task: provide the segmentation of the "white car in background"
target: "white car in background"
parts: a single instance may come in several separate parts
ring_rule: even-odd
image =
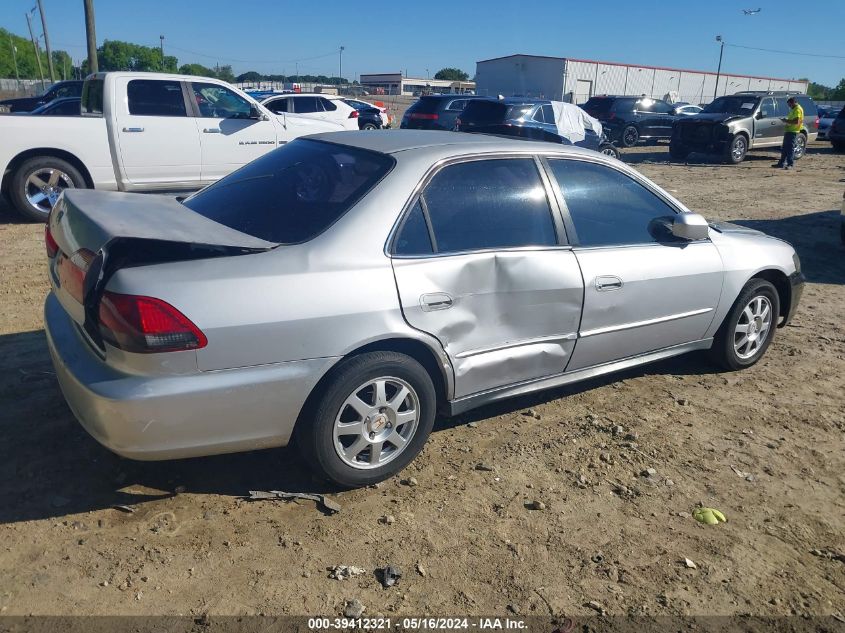
[[[290,93],[276,96],[269,96],[261,101],[262,105],[277,115],[292,113],[308,118],[336,123],[346,130],[358,130],[358,110],[345,102],[340,96],[314,93]]]
[[[700,113],[704,109],[696,105],[688,104],[675,104],[675,109],[674,113],[677,115],[688,116],[693,116]]]
[[[372,108],[379,110],[381,121],[382,119],[382,127],[385,128],[390,127],[393,118],[388,113],[387,108],[378,104],[350,98],[344,98],[344,101],[355,109]]]

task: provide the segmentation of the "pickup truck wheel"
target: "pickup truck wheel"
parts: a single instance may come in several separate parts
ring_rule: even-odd
[[[623,129],[621,136],[621,141],[623,146],[627,148],[632,147],[638,143],[640,134],[637,127],[633,125],[629,125]]]
[[[349,488],[370,485],[391,477],[407,466],[421,450],[433,426],[436,408],[435,389],[429,374],[417,361],[403,354],[392,352],[370,352],[342,361],[333,371],[333,375],[297,424],[296,443],[311,467],[339,486]]]
[[[39,222],[46,222],[52,208],[62,191],[68,188],[86,188],[86,182],[76,167],[64,160],[53,157],[34,157],[23,162],[17,169],[11,179],[9,195],[14,208],[28,219]]]
[[[725,161],[731,164],[740,164],[744,159],[748,150],[748,140],[741,134],[736,134],[731,140],[725,148]]]
[[[725,368],[732,371],[749,367],[757,362],[765,353],[774,336],[780,311],[779,296],[774,286],[766,280],[755,278],[748,282],[736,300],[715,337],[711,352],[713,359]]]
[[[799,133],[795,139],[795,143],[793,151],[793,159],[797,160],[801,158],[806,154],[807,138],[803,133]]]

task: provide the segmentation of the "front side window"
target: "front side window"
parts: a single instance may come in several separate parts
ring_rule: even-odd
[[[484,159],[444,167],[425,188],[422,198],[427,210],[438,253],[452,253],[486,249],[496,249],[529,246],[550,246],[556,244],[556,236],[549,204],[534,159]]]
[[[186,117],[187,113],[181,85],[179,81],[151,80],[145,79],[141,80],[130,80],[127,86],[127,98],[129,114],[141,116],[153,116]]]
[[[281,114],[289,111],[288,108],[288,104],[289,100],[285,98],[276,99],[269,101],[264,104],[269,110],[275,114]]]
[[[296,139],[254,161],[186,199],[184,205],[197,213],[235,230],[275,243],[290,244],[308,241],[328,228],[343,215],[388,173],[396,161],[389,155],[328,143],[303,139]]]
[[[654,101],[651,107],[651,111],[661,114],[668,114],[672,112],[672,107],[667,103],[663,101]]]
[[[776,116],[775,104],[772,98],[766,98],[761,101],[760,111],[763,118],[768,118]]]
[[[206,118],[229,119],[247,119],[251,117],[252,109],[250,102],[234,92],[222,86],[215,84],[192,82],[192,91],[201,117]]]
[[[559,185],[577,234],[581,246],[602,246],[625,245],[675,241],[669,228],[676,211],[660,198],[630,177],[607,166],[581,161],[554,159],[549,161],[550,168]]]

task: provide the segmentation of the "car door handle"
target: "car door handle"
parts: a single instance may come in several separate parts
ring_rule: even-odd
[[[448,309],[453,306],[453,299],[446,293],[437,292],[439,293],[430,293],[421,295],[420,300],[420,305],[423,311],[432,311]]]
[[[124,127],[123,126],[122,131],[128,133],[139,133],[144,131],[144,127]]]
[[[203,131],[205,133],[210,133],[208,134],[215,133],[221,133],[221,129],[217,128],[204,128]]]
[[[608,291],[621,289],[623,286],[623,281],[619,278],[615,276],[598,276],[595,281],[595,286],[597,291]]]

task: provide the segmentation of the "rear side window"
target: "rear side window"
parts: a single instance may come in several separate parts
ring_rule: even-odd
[[[605,113],[609,112],[613,104],[614,100],[609,98],[599,97],[592,97],[584,104],[583,109],[587,111],[598,113]]]
[[[615,112],[630,112],[635,109],[636,101],[635,99],[626,99],[615,99],[612,109]]]
[[[471,100],[464,110],[461,116],[461,120],[465,123],[469,122],[478,125],[482,125],[500,122],[504,120],[507,110],[506,104],[494,101],[476,100]]]
[[[818,109],[815,103],[812,98],[803,95],[799,95],[795,97],[797,101],[802,108],[803,109],[805,118],[817,117],[818,113]]]
[[[419,199],[404,220],[400,228],[395,244],[395,251],[396,255],[415,256],[431,255],[434,251],[430,238],[428,225]]]
[[[464,99],[462,100],[456,100],[449,103],[446,109],[452,111],[462,112],[466,106],[469,100]]]
[[[603,246],[639,244],[674,240],[669,232],[666,219],[675,216],[675,210],[656,195],[628,176],[609,167],[588,162],[571,160],[548,160],[551,170],[559,185],[578,237],[581,246]]]
[[[283,98],[281,99],[276,99],[269,101],[264,104],[272,113],[279,114],[288,112],[288,99]]]
[[[320,98],[319,101],[324,111],[336,111],[337,107],[330,99]]]
[[[81,107],[81,113],[84,115],[103,115],[103,109],[104,81],[101,79],[89,79],[84,82]]]
[[[444,100],[438,97],[421,97],[419,100],[410,106],[409,111],[423,113],[437,113],[440,109],[444,102]]]
[[[305,96],[303,97],[299,97],[292,99],[295,113],[311,113],[322,112],[323,110],[318,101],[318,98],[314,97]]]
[[[183,117],[187,116],[184,98],[182,91],[181,83],[177,81],[149,80],[130,80],[127,87],[127,93],[129,114],[143,116],[160,116]]]
[[[533,159],[494,159],[468,162],[446,167],[437,174],[423,191],[422,200],[428,212],[437,252],[448,253],[528,246],[550,246],[556,244],[555,230],[545,190]]]
[[[307,241],[324,231],[341,217],[389,172],[396,161],[388,155],[335,144],[303,139],[296,139],[252,162],[185,200],[185,206],[206,217],[238,231],[275,243],[290,244]]]

